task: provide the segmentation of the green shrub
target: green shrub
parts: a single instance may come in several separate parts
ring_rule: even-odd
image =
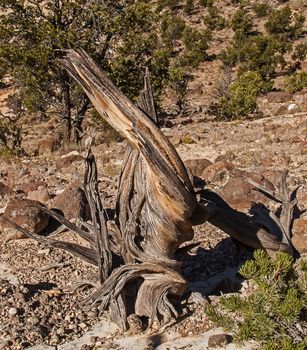
[[[217,101],[212,105],[211,110],[216,117],[221,120],[231,120],[239,118],[246,118],[248,117],[257,110],[257,105],[256,100],[259,95],[271,89],[273,84],[269,81],[265,81],[258,72],[245,72],[240,78],[230,85],[228,91],[225,91],[224,96],[219,97]]]
[[[305,87],[307,87],[307,72],[298,72],[300,73],[295,73],[285,79],[285,90],[289,92],[293,93],[297,92],[301,90]]]
[[[276,35],[284,39],[296,39],[302,34],[303,30],[303,26],[305,18],[303,15],[293,14],[289,6],[287,6],[276,10],[271,13],[265,25],[268,32],[273,35]]]
[[[250,285],[254,285],[253,292],[243,297],[238,294],[221,297],[219,310],[210,305],[204,309],[211,321],[224,328],[233,332],[235,341],[240,342],[251,340],[259,341],[263,349],[272,350],[302,350],[307,347],[304,331],[307,325],[306,319],[307,307],[307,267],[305,262],[295,265],[292,257],[285,253],[277,253],[275,258],[271,259],[264,250],[256,250],[254,254],[254,259],[246,262],[240,269],[240,274],[245,278],[250,280]]]
[[[184,30],[186,26],[185,22],[181,17],[177,16],[169,16],[167,15],[163,17],[161,24],[161,34],[163,39],[165,43],[169,46],[173,45],[174,41],[175,41],[181,38],[183,30]]]
[[[195,143],[195,142],[189,134],[187,134],[183,136],[181,142],[184,144],[191,144]]]
[[[186,0],[184,8],[185,13],[187,14],[191,14],[194,9],[194,1],[192,0]]]
[[[253,6],[254,11],[258,18],[259,17],[264,17],[268,15],[270,10],[270,8],[269,4],[265,3],[258,3]]]
[[[16,156],[16,153],[15,153],[11,150],[5,147],[2,147],[0,144],[0,159],[5,160],[10,160]]]
[[[182,0],[160,0],[159,3],[160,7],[165,8],[163,7],[167,7],[172,10],[178,9],[176,8],[180,5],[181,1]]]
[[[191,27],[186,27],[183,32],[182,35],[182,40],[187,50],[193,50],[204,51],[208,49],[210,38],[211,40],[211,32],[207,30],[201,31]]]
[[[170,86],[175,92],[177,96],[177,105],[180,111],[182,110],[184,106],[186,101],[187,89],[189,78],[186,68],[179,66],[174,65],[170,70]]]
[[[0,120],[0,146],[2,150],[2,154],[6,150],[10,153],[16,153],[20,151],[20,149],[22,138],[22,131],[21,127],[12,122],[8,120]]]
[[[301,43],[296,46],[292,55],[292,59],[300,61],[304,61],[306,59],[307,51],[307,43]]]
[[[186,27],[182,34],[182,40],[184,44],[186,49],[184,53],[180,59],[181,65],[186,66],[191,65],[189,66],[196,67],[202,61],[206,59],[207,55],[206,50],[208,49],[211,38],[211,32],[208,30],[200,31],[196,29],[190,27]]]
[[[207,7],[212,7],[214,3],[214,0],[199,0],[199,4],[202,6]]]
[[[210,30],[220,30],[224,28],[226,23],[225,18],[220,15],[217,7],[213,6],[211,7],[210,7],[208,11],[208,15],[204,17],[204,22]]]
[[[243,33],[247,35],[251,33],[253,29],[253,22],[252,18],[248,12],[248,10],[240,7],[234,14],[232,18],[230,23],[231,27],[234,31]]]
[[[285,65],[284,54],[292,47],[288,42],[280,40],[275,37],[266,35],[259,35],[247,36],[241,32],[237,32],[234,38],[233,45],[221,54],[221,57],[225,65],[233,66],[239,62],[239,66],[240,74],[247,71],[257,71],[263,77],[271,77],[279,64],[282,68]]]

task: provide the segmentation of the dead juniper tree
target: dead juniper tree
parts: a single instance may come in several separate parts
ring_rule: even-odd
[[[99,279],[93,282],[94,290],[85,303],[98,305],[101,311],[109,307],[112,319],[124,330],[128,327],[129,315],[133,314],[148,320],[148,327],[165,327],[178,315],[171,301],[171,297],[181,298],[188,284],[180,273],[180,263],[176,258],[176,253],[183,243],[191,240],[194,234],[193,227],[207,221],[226,232],[235,240],[253,248],[262,248],[273,251],[293,252],[290,234],[293,207],[295,203],[288,194],[284,176],[280,193],[270,193],[267,189],[254,184],[259,189],[282,204],[282,213],[278,216],[262,209],[250,215],[243,214],[232,209],[215,193],[205,189],[196,194],[184,164],[173,146],[156,125],[156,115],[148,72],[146,72],[144,89],[141,93],[138,106],[134,105],[105,75],[85,52],[69,50],[62,62],[71,76],[79,82],[101,116],[114,128],[126,138],[129,144],[125,157],[120,178],[115,210],[115,218],[112,222],[105,214],[98,191],[97,180],[97,170],[94,155],[88,149],[84,182],[84,189],[91,212],[91,224],[82,222],[80,228],[56,213],[40,205],[41,209],[56,219],[67,228],[88,242],[88,246],[83,246],[33,234],[16,225],[15,227],[36,240],[56,248],[63,249],[97,267]]]

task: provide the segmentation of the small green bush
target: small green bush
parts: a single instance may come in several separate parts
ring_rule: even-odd
[[[186,26],[185,22],[181,17],[177,16],[169,16],[167,15],[163,17],[161,24],[161,34],[164,41],[168,46],[171,46],[174,42],[175,41],[181,38],[183,32]]]
[[[182,34],[182,40],[187,50],[194,50],[196,49],[200,51],[204,51],[208,49],[210,38],[211,40],[211,32],[207,30],[200,31],[194,28],[190,27],[187,26],[184,30]]]
[[[175,92],[177,96],[177,105],[180,111],[182,110],[186,102],[187,88],[188,86],[189,76],[187,72],[186,68],[183,67],[179,65],[174,65],[170,70],[170,77],[169,82],[170,80],[170,86]]]
[[[285,79],[285,90],[289,92],[294,93],[299,91],[306,87],[307,87],[307,72],[298,72],[300,73],[295,73]]]
[[[223,296],[220,300],[220,305],[219,309],[210,305],[204,310],[212,322],[234,333],[234,339],[239,343],[250,340],[255,340],[260,342],[264,350],[304,350],[307,345],[304,330],[307,326],[306,318],[307,312],[307,262],[295,265],[292,257],[285,253],[277,253],[274,259],[270,258],[264,250],[256,250],[254,254],[254,259],[246,262],[240,269],[240,274],[245,278],[250,280],[250,284],[254,286],[254,291],[243,297],[238,294],[234,294],[230,296]]]
[[[163,8],[166,7],[167,7],[172,10],[173,10],[177,9],[181,2],[181,0],[160,0],[159,2],[159,6]]]
[[[230,120],[243,118],[243,119],[248,117],[257,110],[257,105],[256,100],[259,95],[271,89],[273,84],[269,81],[265,81],[258,72],[246,72],[237,80],[229,86],[229,90],[214,103],[211,108],[212,113],[220,120]]]
[[[292,59],[294,60],[303,61],[306,59],[307,53],[307,43],[301,43],[296,46],[292,55]]]
[[[240,72],[241,73],[248,71],[257,71],[263,77],[271,77],[274,73],[278,65],[279,66],[284,67],[285,63],[284,54],[292,47],[288,42],[280,40],[276,37],[265,35],[257,35],[247,36],[241,32],[237,32],[234,37],[233,45],[221,54],[221,58],[226,66],[233,66],[238,63]]]
[[[239,32],[243,33],[247,35],[251,33],[253,29],[253,21],[251,16],[246,8],[242,8],[240,7],[234,14],[232,18],[230,23],[231,27],[235,32]]]
[[[187,14],[191,14],[193,12],[194,8],[194,1],[192,0],[186,0],[184,8],[185,13]]]
[[[182,34],[182,40],[185,46],[185,52],[180,59],[181,65],[186,66],[191,65],[189,66],[196,67],[202,61],[206,59],[207,55],[206,50],[208,49],[210,41],[212,36],[209,30],[200,31],[196,29],[190,27],[186,27]]]
[[[0,147],[2,148],[2,152],[16,153],[21,150],[20,149],[22,138],[22,131],[21,127],[10,121],[2,120],[0,120]]]
[[[257,17],[264,17],[268,15],[269,14],[270,8],[269,4],[265,3],[258,3],[253,6],[253,8],[255,13]]]
[[[287,6],[276,10],[271,13],[265,25],[266,28],[269,34],[276,35],[280,37],[285,40],[286,39],[296,39],[302,34],[305,17],[302,15],[297,14],[293,14],[289,6]]]
[[[226,23],[225,18],[220,15],[217,7],[213,6],[211,7],[210,7],[208,11],[208,15],[204,17],[204,22],[210,30],[220,30],[224,28],[225,28]]]
[[[212,7],[214,3],[214,0],[200,0],[199,3],[201,6],[208,7]]]
[[[183,136],[181,141],[182,141],[183,144],[191,144],[195,143],[191,136],[188,134],[187,134]]]

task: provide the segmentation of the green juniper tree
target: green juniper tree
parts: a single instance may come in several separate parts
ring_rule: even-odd
[[[192,0],[186,0],[184,8],[185,13],[189,15],[190,14],[193,12],[194,8],[194,1]]]
[[[212,111],[218,118],[228,120],[237,117],[246,117],[257,110],[256,98],[259,94],[268,91],[273,84],[273,80],[278,70],[283,69],[287,66],[285,55],[292,50],[292,42],[301,35],[303,28],[304,17],[292,13],[291,9],[287,6],[281,9],[275,11],[271,11],[269,16],[265,25],[266,33],[258,33],[253,30],[253,21],[251,16],[247,7],[241,6],[235,13],[230,21],[231,27],[235,32],[232,45],[222,52],[220,56],[224,63],[225,67],[237,67],[237,82],[232,84],[224,96],[215,101],[212,107]],[[303,44],[298,46],[291,57],[296,61],[293,66],[296,69],[300,67],[300,59],[305,56],[305,48]],[[301,87],[301,76],[294,76],[291,82],[297,81]],[[255,78],[257,82],[256,85],[250,84]],[[261,89],[254,88],[261,86]],[[248,77],[248,82],[244,80]]]
[[[296,73],[286,78],[284,84],[286,92],[287,91],[293,93],[297,92],[301,90],[306,87],[307,87],[307,72],[302,72],[304,71]]]
[[[220,15],[219,12],[218,8],[214,6],[210,6],[208,10],[208,15],[204,17],[204,22],[210,30],[220,30],[224,28],[226,24],[225,18]]]
[[[269,81],[265,81],[257,71],[250,71],[241,75],[235,82],[231,83],[223,95],[218,97],[217,101],[211,107],[213,113],[221,120],[243,119],[248,117],[257,110],[257,105],[256,99],[259,94],[269,91],[272,87],[272,83]]]
[[[123,0],[119,1],[103,0],[51,0],[9,0],[1,2],[0,7],[1,14],[0,21],[0,73],[2,77],[6,74],[11,76],[13,82],[22,93],[22,102],[28,111],[45,115],[50,112],[56,113],[65,125],[65,139],[79,141],[82,135],[82,122],[86,112],[90,107],[89,100],[76,84],[71,80],[67,73],[56,64],[56,59],[61,57],[61,50],[72,48],[83,48],[107,71],[116,82],[130,97],[134,98],[142,85],[142,77],[145,66],[150,66],[154,88],[159,91],[166,80],[168,65],[168,51],[155,33],[158,18],[152,5],[146,1]]]
[[[306,349],[307,343],[306,335],[307,324],[306,320],[307,312],[307,265],[304,261],[294,264],[293,258],[285,253],[277,253],[275,258],[270,258],[264,250],[256,250],[254,254],[254,260],[249,260],[241,267],[239,272],[244,278],[249,279],[254,288],[252,292],[243,297],[238,294],[221,297],[219,308],[209,305],[205,310],[211,321],[232,332],[236,341],[240,342],[253,339],[261,343],[264,350],[301,350]]]

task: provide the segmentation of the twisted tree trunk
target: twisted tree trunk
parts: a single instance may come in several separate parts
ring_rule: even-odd
[[[272,215],[265,215],[264,209],[251,216],[237,212],[231,208],[216,194],[207,190],[203,190],[198,201],[184,164],[170,142],[157,127],[153,96],[151,91],[148,70],[145,75],[145,87],[141,93],[138,107],[125,97],[101,71],[84,51],[69,51],[62,63],[74,79],[79,82],[102,117],[127,139],[130,145],[127,149],[121,173],[115,211],[116,215],[114,223],[108,222],[100,201],[97,184],[97,170],[94,157],[89,148],[87,157],[84,184],[87,199],[91,208],[92,225],[81,223],[81,229],[43,206],[39,207],[89,243],[89,248],[32,234],[14,224],[16,228],[40,242],[64,249],[98,267],[99,277],[94,292],[85,301],[90,304],[98,304],[101,311],[110,308],[112,318],[123,330],[129,326],[129,315],[147,319],[147,326],[151,327],[155,324],[161,327],[166,326],[178,315],[170,300],[171,295],[180,298],[186,289],[186,281],[180,274],[180,262],[176,260],[176,252],[181,244],[192,239],[194,234],[193,227],[208,221],[226,232],[236,240],[254,248],[292,252],[291,240],[289,239],[292,213],[296,201],[290,201],[283,178],[280,197],[262,188],[257,188],[284,205],[284,209],[280,218]]]

